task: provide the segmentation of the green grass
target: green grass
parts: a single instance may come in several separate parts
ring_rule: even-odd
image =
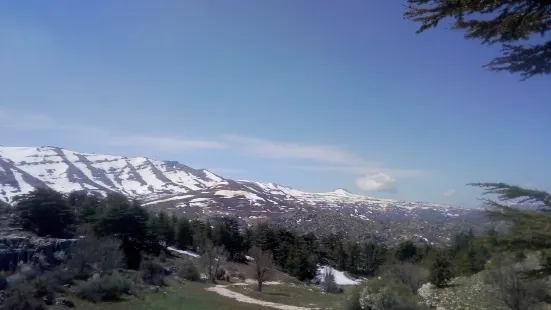
[[[221,296],[214,292],[205,291],[210,285],[200,283],[186,282],[184,283],[173,283],[168,287],[161,288],[159,292],[155,293],[143,293],[139,295],[140,299],[133,297],[128,297],[121,301],[108,303],[102,302],[95,304],[72,297],[70,299],[74,302],[77,309],[88,310],[163,310],[179,309],[184,310],[243,310],[266,309],[273,309],[255,305],[243,303]]]
[[[325,309],[342,309],[345,304],[350,288],[346,288],[344,293],[338,294],[328,294],[323,292],[319,287],[310,285],[281,284],[279,285],[265,285],[262,292],[256,292],[256,285],[246,286],[228,286],[227,288],[231,290],[256,299],[272,302],[295,306]]]

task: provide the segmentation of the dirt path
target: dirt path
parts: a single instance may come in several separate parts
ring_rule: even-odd
[[[242,294],[229,290],[226,285],[218,285],[206,289],[209,291],[213,291],[225,297],[231,298],[244,303],[254,304],[262,306],[270,307],[283,310],[316,310],[319,308],[310,308],[294,306],[264,301],[252,298]]]

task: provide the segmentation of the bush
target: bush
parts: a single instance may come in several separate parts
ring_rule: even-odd
[[[0,275],[0,290],[3,290],[7,288],[8,284],[8,282],[5,276],[3,275],[4,274]]]
[[[360,300],[361,296],[361,292],[360,288],[355,288],[349,296],[348,295],[347,301],[345,305],[345,310],[362,310],[362,306]]]
[[[132,295],[132,286],[129,280],[118,273],[113,273],[113,274],[95,277],[79,284],[76,289],[76,295],[80,298],[94,302],[103,301],[115,301],[120,300],[123,295]]]
[[[77,240],[72,247],[70,257],[67,262],[67,265],[70,271],[79,279],[87,279],[95,273],[103,274],[107,274],[117,269],[122,266],[123,254],[120,248],[120,242],[116,240],[108,238],[97,238],[88,236],[82,239]]]
[[[420,266],[410,263],[403,263],[389,266],[385,271],[384,276],[385,279],[389,279],[399,284],[402,284],[410,288],[411,292],[415,294],[422,285],[427,281],[428,277],[428,271],[424,268]]]
[[[451,268],[451,264],[447,258],[443,256],[438,256],[434,262],[431,266],[429,277],[431,283],[435,285],[436,287],[441,288],[446,286],[448,282],[452,279],[453,273]]]
[[[420,308],[417,298],[417,296],[410,292],[410,288],[404,285],[393,283],[387,283],[380,280],[375,280],[362,288],[359,292],[351,296],[347,310],[367,309],[372,310],[393,310],[397,309],[404,310],[416,310]],[[356,297],[358,300],[354,300]]]
[[[510,265],[504,265],[489,271],[486,281],[493,287],[496,301],[501,304],[506,308],[513,310],[525,310],[536,309],[536,307],[546,296],[546,286],[542,281],[534,279],[525,279],[516,269],[511,263]]]
[[[140,271],[142,280],[146,283],[151,285],[160,286],[165,286],[165,274],[166,272],[164,267],[158,262],[154,260],[148,259],[143,261],[140,267]]]
[[[47,308],[43,301],[35,297],[34,290],[32,284],[26,281],[22,281],[17,283],[10,288],[7,293],[8,296],[4,302],[2,306],[2,310],[47,310]]]
[[[226,280],[224,281],[229,281],[229,275],[224,268],[217,268],[215,272],[215,276],[216,280],[220,280],[221,281]]]
[[[189,281],[196,281],[194,282],[200,281],[200,274],[197,268],[194,263],[190,260],[185,260],[179,270],[178,275],[182,278]]]

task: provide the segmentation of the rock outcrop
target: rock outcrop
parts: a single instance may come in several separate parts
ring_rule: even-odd
[[[34,264],[54,264],[60,260],[55,253],[68,253],[73,243],[77,239],[61,239],[51,238],[29,237],[10,235],[6,236],[0,236],[0,271],[14,270],[19,263]]]

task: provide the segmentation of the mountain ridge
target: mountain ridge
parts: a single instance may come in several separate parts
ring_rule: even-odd
[[[154,210],[162,210],[192,217],[212,217],[234,215],[247,224],[259,219],[266,219],[278,225],[291,226],[312,230],[330,228],[335,231],[345,231],[365,235],[383,235],[390,239],[395,235],[422,235],[427,238],[427,231],[433,232],[436,237],[445,238],[450,227],[478,226],[481,222],[480,210],[467,209],[456,206],[433,203],[385,199],[355,194],[341,188],[328,192],[307,192],[283,185],[225,178],[206,169],[195,169],[175,161],[164,161],[141,157],[131,157],[78,152],[52,146],[34,147],[2,147],[0,149],[0,200],[10,203],[15,195],[24,194],[37,187],[48,187],[65,193],[77,190],[83,190],[100,193],[117,192],[140,200],[145,206]]]

